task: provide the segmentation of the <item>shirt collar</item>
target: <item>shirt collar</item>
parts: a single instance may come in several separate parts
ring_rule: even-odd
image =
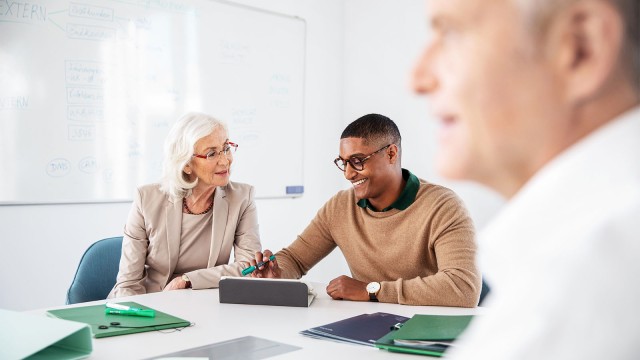
[[[385,208],[380,211],[383,212],[393,209],[404,210],[410,206],[415,200],[419,187],[419,180],[416,176],[406,169],[402,169],[402,174],[403,178],[406,182],[404,189],[400,195],[390,206]],[[357,202],[358,206],[364,209],[368,208],[373,211],[377,211],[371,205],[368,199],[362,199]]]

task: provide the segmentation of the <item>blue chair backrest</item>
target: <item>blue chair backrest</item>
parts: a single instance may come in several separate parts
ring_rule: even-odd
[[[100,240],[91,245],[85,252],[79,263],[77,270],[71,285],[67,293],[66,303],[69,304],[105,299],[115,284],[118,271],[123,237],[119,236]]]
[[[482,305],[483,302],[485,298],[489,293],[490,292],[490,288],[488,284],[485,281],[483,277],[482,281],[481,296],[480,294],[479,306]]]

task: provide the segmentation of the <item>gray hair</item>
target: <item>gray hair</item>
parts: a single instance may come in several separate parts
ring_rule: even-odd
[[[626,32],[623,44],[622,56],[625,64],[630,70],[631,78],[634,79],[633,84],[636,90],[640,93],[640,1],[636,0],[614,0],[614,4],[618,7],[624,22]]]
[[[623,22],[624,30],[624,36],[619,60],[621,65],[629,76],[636,91],[640,92],[640,0],[601,0],[611,3],[618,11]],[[523,10],[526,15],[527,26],[535,33],[544,34],[554,14],[560,9],[566,6],[581,0],[516,0],[519,7]]]
[[[195,149],[195,145],[197,141],[211,134],[216,128],[221,127],[228,133],[227,125],[223,122],[209,115],[195,112],[191,112],[184,115],[173,125],[165,141],[164,148],[163,173],[161,183],[161,190],[174,199],[179,199],[183,197],[192,189],[196,186],[198,179],[190,183],[188,175],[184,171],[185,166],[190,162]]]

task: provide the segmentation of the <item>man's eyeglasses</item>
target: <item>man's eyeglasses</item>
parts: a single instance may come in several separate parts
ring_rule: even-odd
[[[216,160],[220,158],[220,156],[224,155],[227,157],[235,152],[238,147],[238,144],[231,142],[226,142],[222,150],[218,151],[212,150],[207,153],[203,155],[197,154],[191,155],[194,157],[200,158],[208,160]]]
[[[335,165],[343,172],[346,171],[346,166],[348,162],[355,171],[362,171],[364,168],[364,163],[370,159],[374,155],[386,149],[393,144],[389,144],[364,157],[353,156],[346,160],[339,157],[334,160]]]

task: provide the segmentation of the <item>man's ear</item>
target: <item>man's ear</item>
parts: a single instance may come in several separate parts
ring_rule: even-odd
[[[580,103],[602,91],[607,82],[620,68],[620,57],[624,36],[624,27],[622,19],[616,8],[609,1],[599,0],[578,1],[570,5],[555,18],[550,29],[550,36],[556,39],[551,42],[552,46],[548,48],[550,57],[555,59],[558,70],[564,80],[567,100],[573,103]]]
[[[388,149],[387,151],[387,155],[391,164],[395,163],[398,159],[399,152],[397,151],[399,150],[396,144],[391,144]]]

